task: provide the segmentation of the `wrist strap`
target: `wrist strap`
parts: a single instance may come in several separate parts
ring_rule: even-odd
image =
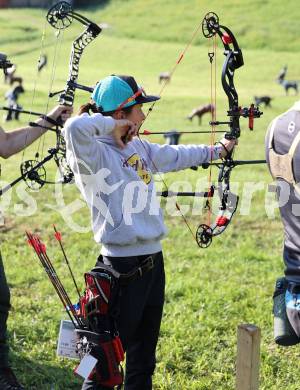
[[[226,152],[226,158],[230,153],[226,147],[223,142],[219,141],[218,140],[215,144],[215,145],[219,144],[223,147]]]

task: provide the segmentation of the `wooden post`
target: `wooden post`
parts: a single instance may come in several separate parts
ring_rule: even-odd
[[[237,352],[236,375],[236,390],[259,390],[259,375],[260,353],[260,337],[261,333],[259,328],[254,325],[248,324],[242,324],[238,326],[237,335]]]

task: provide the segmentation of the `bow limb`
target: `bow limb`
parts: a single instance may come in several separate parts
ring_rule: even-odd
[[[75,40],[72,45],[72,49],[71,54],[69,68],[69,76],[64,92],[60,96],[59,100],[61,105],[73,106],[74,101],[75,97],[75,92],[77,88],[77,81],[79,73],[79,65],[81,57],[85,48],[98,36],[101,31],[100,27],[93,23],[88,25],[87,29],[80,34]]]
[[[218,213],[215,220],[211,223],[207,224],[200,224],[197,230],[196,235],[198,245],[202,248],[207,248],[212,242],[213,237],[217,236],[221,234],[225,231],[237,209],[239,198],[236,194],[232,193],[230,189],[230,176],[233,169],[235,165],[231,163],[231,160],[225,160],[220,164],[218,164],[219,168],[218,183],[217,189],[220,200],[219,212]]]
[[[205,37],[210,38],[216,35],[220,37],[224,50],[225,59],[222,70],[222,75],[221,80],[223,89],[228,99],[228,107],[227,116],[229,117],[229,121],[222,121],[224,122],[215,121],[210,124],[214,125],[227,124],[229,129],[225,136],[228,139],[236,139],[240,137],[240,116],[251,119],[252,122],[254,118],[259,118],[262,114],[257,107],[251,104],[250,108],[241,108],[239,104],[238,95],[234,82],[235,70],[243,66],[244,65],[243,54],[234,35],[231,30],[227,27],[219,24],[219,18],[215,13],[211,12],[204,17],[202,25],[202,30]]]

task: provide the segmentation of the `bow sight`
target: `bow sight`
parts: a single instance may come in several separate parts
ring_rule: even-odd
[[[248,127],[252,132],[254,125],[254,118],[259,118],[264,113],[259,110],[259,107],[255,107],[252,103],[249,108],[247,107],[237,107],[235,106],[227,111],[227,115],[231,118],[229,121],[211,121],[208,123],[212,126],[227,124],[230,128],[230,132],[226,132],[225,137],[227,139],[236,139],[240,137],[240,127],[235,125],[235,118],[240,118],[241,116],[245,118],[249,118]]]

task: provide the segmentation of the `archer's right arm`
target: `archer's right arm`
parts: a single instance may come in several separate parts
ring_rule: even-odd
[[[115,126],[115,122],[113,118],[104,116],[100,114],[89,115],[88,113],[84,113],[79,116],[75,116],[67,121],[62,131],[62,134],[66,142],[67,156],[67,160],[73,172],[89,174],[90,173],[96,173],[100,168],[99,160],[101,159],[100,149],[100,144],[96,139],[97,136],[106,135],[111,133]]]
[[[67,155],[68,163],[73,171],[79,173],[96,173],[101,167],[101,155],[100,151],[101,143],[97,137],[110,134],[114,137],[115,141],[120,148],[125,147],[122,138],[134,124],[127,120],[115,120],[114,118],[97,113],[90,115],[88,113],[84,113],[79,116],[69,119],[66,123],[62,133],[66,141]]]

